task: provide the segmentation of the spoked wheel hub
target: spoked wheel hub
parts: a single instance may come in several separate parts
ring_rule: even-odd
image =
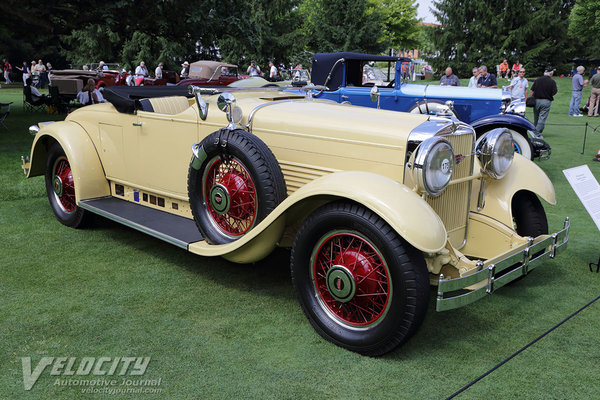
[[[214,224],[221,230],[231,236],[239,236],[245,234],[254,224],[258,208],[256,191],[254,183],[249,173],[239,160],[232,158],[226,160],[216,157],[207,169],[204,175],[204,193],[209,213]]]
[[[365,327],[377,324],[386,313],[391,295],[390,277],[383,257],[377,249],[367,240],[357,233],[351,232],[333,232],[324,236],[316,247],[312,257],[312,267],[313,279],[322,307],[337,320],[344,324],[356,327]]]
[[[66,157],[60,157],[55,162],[52,175],[52,184],[55,195],[61,208],[66,212],[73,212],[76,207],[74,184],[72,173],[69,162]]]

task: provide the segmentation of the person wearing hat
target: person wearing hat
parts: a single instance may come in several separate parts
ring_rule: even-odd
[[[158,79],[162,79],[162,72],[164,64],[161,61],[156,68],[155,71],[155,78]]]
[[[534,124],[538,133],[541,134],[545,127],[545,122],[548,116],[553,99],[554,101],[554,96],[558,92],[556,83],[552,78],[554,71],[551,67],[547,67],[542,77],[536,79],[533,84],[531,90],[531,95],[536,99],[536,103],[534,107]]]
[[[189,74],[190,67],[188,61],[184,61],[184,62],[182,65],[183,68],[182,69],[180,74],[182,79],[188,78]]]
[[[105,61],[100,61],[99,64],[98,69],[102,70],[105,71],[103,70],[107,70],[109,69],[107,65],[103,62]]]
[[[589,82],[592,87],[590,99],[589,103],[588,114],[589,117],[599,117],[599,112],[598,107],[600,100],[600,67],[598,67],[597,71],[592,77]]]

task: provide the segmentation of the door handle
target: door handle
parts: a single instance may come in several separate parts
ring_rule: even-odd
[[[349,97],[345,95],[343,95],[342,94],[341,99],[345,100],[349,99]]]
[[[135,122],[131,125],[140,127],[142,126],[142,122]]]

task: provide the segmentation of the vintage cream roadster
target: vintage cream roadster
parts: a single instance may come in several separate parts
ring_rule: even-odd
[[[430,297],[430,285],[437,286],[437,311],[458,308],[481,298],[520,277],[567,247],[569,223],[551,235],[540,199],[555,205],[555,194],[551,181],[534,163],[513,152],[512,136],[502,128],[491,132],[476,150],[474,129],[452,117],[411,114],[338,104],[310,97],[310,88],[303,95],[274,90],[191,89],[190,96],[165,96],[169,91],[137,91],[129,87],[104,90],[108,103],[85,107],[70,114],[64,121],[29,128],[35,135],[27,168],[30,177],[44,175],[50,205],[59,222],[77,228],[86,225],[91,214],[101,215],[202,256],[220,256],[237,263],[249,263],[262,259],[277,246],[291,247],[291,275],[300,305],[316,331],[334,344],[367,355],[382,355],[408,340],[422,323]]]

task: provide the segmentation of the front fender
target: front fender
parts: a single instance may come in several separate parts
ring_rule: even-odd
[[[446,244],[447,233],[441,219],[421,197],[401,183],[373,173],[348,171],[329,174],[308,183],[288,197],[257,226],[247,234],[235,242],[221,245],[211,245],[203,241],[190,244],[189,250],[197,254],[208,256],[223,256],[233,262],[253,262],[267,255],[275,246],[280,239],[284,226],[295,223],[294,215],[306,215],[306,210],[299,212],[303,208],[313,209],[327,202],[339,199],[349,199],[365,206],[380,216],[405,240],[419,250],[432,253],[441,250]]]
[[[471,211],[475,211],[489,216],[501,222],[510,227],[513,227],[511,203],[515,193],[521,190],[531,191],[552,205],[556,205],[556,198],[553,184],[543,170],[534,163],[519,154],[515,153],[512,166],[509,171],[502,179],[496,180],[490,178],[486,178],[485,189],[485,205],[481,210],[477,210],[477,197],[480,186],[480,181],[475,181],[473,186],[471,204]]]
[[[521,132],[526,132],[528,131],[537,132],[534,125],[527,119],[518,115],[510,114],[497,114],[484,117],[474,121],[471,124],[478,134],[493,128],[502,127],[506,127]]]
[[[63,121],[45,125],[37,134],[31,148],[29,177],[45,175],[47,149],[55,141],[61,145],[69,161],[75,185],[76,201],[110,195],[110,188],[102,166],[95,146],[88,134],[79,124],[71,121]]]

